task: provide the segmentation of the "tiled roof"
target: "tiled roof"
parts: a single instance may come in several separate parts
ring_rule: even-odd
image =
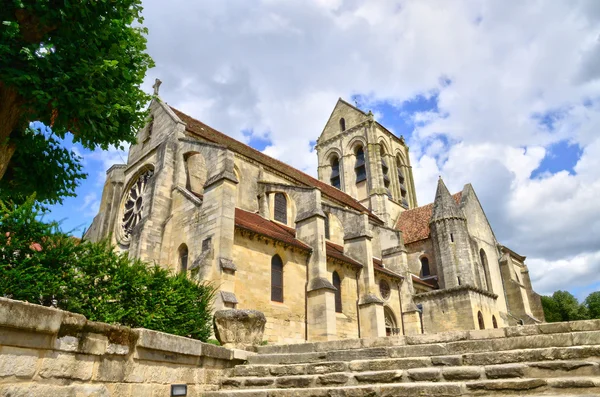
[[[330,185],[320,181],[294,168],[289,165],[264,154],[254,149],[249,146],[230,137],[183,113],[175,108],[171,107],[173,111],[186,125],[186,130],[211,142],[223,145],[236,152],[283,173],[302,184],[319,188],[323,194],[342,204],[360,212],[364,212],[368,213],[371,219],[381,224],[383,221],[352,197],[338,189]]]
[[[362,268],[363,266],[358,262],[350,258],[343,253],[343,247],[339,245],[330,242],[326,242],[326,255],[331,258],[336,259],[354,266]]]
[[[433,210],[433,203],[405,211],[401,213],[396,224],[396,228],[402,232],[404,244],[408,244],[428,238],[430,234],[429,224]],[[459,204],[463,193],[459,192],[451,196],[458,202]]]
[[[299,240],[295,238],[295,229],[291,228],[263,218],[260,215],[237,208],[235,210],[235,225],[236,227],[256,233],[298,248],[311,251],[311,247]]]
[[[376,258],[373,258],[374,271],[382,273],[395,278],[403,278],[401,275],[383,267],[383,264],[381,260]]]
[[[423,285],[431,288],[433,289],[437,288],[434,286],[436,285],[430,284],[427,282],[414,275],[412,275],[412,279],[413,283],[415,283]]]

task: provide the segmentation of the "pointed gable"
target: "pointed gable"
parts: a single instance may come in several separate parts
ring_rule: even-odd
[[[336,136],[344,130],[348,130],[365,121],[368,120],[368,115],[363,111],[340,98],[339,98],[317,142],[320,143],[332,138]]]
[[[459,206],[450,193],[447,188],[441,177],[440,176],[438,183],[430,221],[430,223],[438,221],[438,220],[456,218],[465,219],[465,217]]]

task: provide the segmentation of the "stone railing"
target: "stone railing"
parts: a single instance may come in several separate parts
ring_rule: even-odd
[[[171,396],[171,385],[187,385],[187,396],[194,397],[202,395],[204,391],[218,389],[221,377],[233,366],[245,361],[249,352],[227,349],[187,338],[144,329],[136,329],[88,321],[84,316],[51,308],[8,299],[0,298],[0,396],[76,396],[87,397]]]

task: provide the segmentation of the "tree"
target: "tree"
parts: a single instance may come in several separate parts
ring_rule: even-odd
[[[18,206],[0,200],[0,221],[3,229],[0,235],[0,296],[21,300],[83,314],[90,320],[151,329],[206,341],[212,332],[212,319],[211,308],[215,291],[211,284],[194,282],[183,274],[176,275],[161,267],[128,258],[127,253],[119,253],[106,241],[95,243],[78,240],[62,232],[56,222],[46,223],[40,220],[31,197]]]
[[[584,320],[590,318],[586,307],[580,304],[576,298],[570,293],[566,291],[555,291],[552,297],[544,296],[542,298],[542,303],[546,320],[547,322],[568,321]]]
[[[592,293],[585,299],[584,304],[588,311],[590,319],[600,319],[600,290]]]
[[[69,132],[73,134],[73,141],[91,149],[99,147],[106,150],[111,145],[120,146],[123,141],[134,142],[135,132],[144,124],[145,112],[144,107],[150,97],[139,88],[148,68],[153,67],[153,61],[146,52],[146,29],[142,27],[141,0],[103,0],[87,1],[45,0],[6,0],[0,8],[0,120],[0,179],[10,178],[10,186],[3,182],[2,189],[13,188],[27,191],[27,182],[22,180],[23,171],[35,161],[46,163],[55,170],[57,164],[64,170],[70,170],[78,159],[57,152],[48,138],[46,146],[39,144],[39,137],[29,127],[31,121],[39,121],[52,128],[53,136],[62,139]],[[72,192],[73,184],[81,173],[63,173],[64,184],[58,186]],[[38,192],[38,200],[45,196],[53,200],[61,200],[53,191]],[[48,189],[56,189],[57,184],[49,184]]]

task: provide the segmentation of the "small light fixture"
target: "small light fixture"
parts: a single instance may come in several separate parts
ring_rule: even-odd
[[[172,385],[171,386],[171,396],[187,396],[187,384],[174,384]]]

